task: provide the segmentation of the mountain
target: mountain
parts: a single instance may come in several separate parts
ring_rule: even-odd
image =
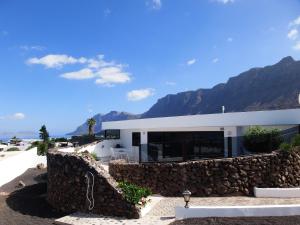
[[[244,111],[267,110],[294,108],[299,108],[298,97],[300,90],[300,61],[296,61],[290,56],[284,58],[277,63],[273,65],[260,68],[253,68],[234,77],[232,77],[225,83],[219,84],[210,89],[200,89],[193,91],[188,91],[175,94],[170,94],[160,99],[147,111],[141,115],[135,115],[127,113],[113,111],[105,115],[99,114],[94,117],[97,121],[96,130],[97,132],[101,130],[101,121],[113,121],[130,119],[175,116],[201,114],[220,113],[223,105],[227,112],[239,112]],[[87,133],[87,124],[85,123],[76,129],[76,131],[70,134],[80,134]]]
[[[230,78],[227,82],[219,84],[210,89],[200,89],[193,91],[182,92],[177,94],[168,95],[160,99],[146,112],[141,117],[143,118],[174,116],[197,114],[205,114],[221,112],[222,106],[225,106],[226,112],[233,112],[276,109],[299,108],[298,95],[300,91],[300,61],[296,61],[290,56],[283,59],[274,65],[261,68],[254,68],[242,73],[235,77]]]
[[[109,121],[115,121],[122,120],[135,119],[140,118],[140,115],[136,115],[125,112],[112,111],[106,114],[97,114],[94,116],[92,117],[96,120],[96,124],[94,130],[95,133],[99,133],[102,129],[102,122]],[[72,132],[67,135],[78,135],[87,134],[88,132],[88,127],[87,122],[86,122],[81,125],[73,132]]]

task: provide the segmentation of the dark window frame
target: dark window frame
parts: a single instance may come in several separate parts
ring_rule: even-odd
[[[104,135],[105,139],[108,140],[115,140],[120,139],[120,130],[116,129],[108,129],[110,130],[105,130]]]

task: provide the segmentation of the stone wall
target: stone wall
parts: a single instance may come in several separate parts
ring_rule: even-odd
[[[85,176],[88,171],[94,175],[94,200],[95,204],[93,209],[89,212],[96,214],[111,216],[117,216],[131,218],[137,218],[140,216],[140,212],[139,208],[125,200],[124,196],[121,190],[117,188],[117,182],[100,166],[87,153],[80,156],[72,153],[63,153],[55,151],[52,151],[47,154],[48,182],[48,193],[47,200],[54,208],[67,213],[77,212],[78,211],[87,213],[89,204],[86,197],[87,187],[87,181]]]
[[[149,187],[155,193],[159,193],[165,196],[181,196],[182,190],[189,189],[193,196],[206,196],[253,195],[253,187],[294,187],[300,185],[300,151],[298,149],[291,153],[281,152],[274,152],[270,154],[256,155],[244,157],[229,158],[179,163],[158,163],[136,164],[130,164],[120,161],[114,161],[110,163],[109,172],[116,180],[120,181],[125,180],[141,186]]]

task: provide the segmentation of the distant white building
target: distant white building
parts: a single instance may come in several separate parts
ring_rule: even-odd
[[[111,139],[111,142],[107,141],[102,147],[102,151],[109,152],[109,148],[120,147],[133,154],[135,159],[141,161],[180,161],[184,160],[214,157],[229,157],[243,154],[244,149],[241,143],[241,138],[250,126],[260,126],[280,129],[284,135],[288,137],[290,133],[298,133],[300,121],[300,109],[288,109],[286,110],[257,111],[196,115],[142,119],[107,122],[102,122],[102,127],[105,132],[107,139]]]

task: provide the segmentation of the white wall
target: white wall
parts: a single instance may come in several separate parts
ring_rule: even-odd
[[[191,218],[214,217],[258,217],[281,216],[291,216],[300,215],[300,204],[295,204],[293,205],[264,205],[244,206],[238,205],[240,206],[193,206],[189,208],[186,208],[178,206],[175,207],[175,212],[176,220],[181,219]]]
[[[21,152],[18,154],[14,156],[9,157],[0,161],[0,186],[1,186],[9,182],[18,176],[19,176],[24,173],[27,169],[31,168],[36,167],[37,164],[42,163],[45,165],[47,164],[46,157],[47,156],[38,156],[37,153],[37,148],[33,148],[33,149],[27,151]]]
[[[99,143],[97,143],[94,147],[93,151],[92,152],[96,153],[97,157],[102,158],[106,157],[110,157],[111,155],[110,147],[114,147],[118,144],[121,144],[121,142],[118,138],[117,140],[104,140]]]
[[[262,198],[300,198],[300,188],[259,188],[255,187],[254,189],[254,193],[255,197]]]

